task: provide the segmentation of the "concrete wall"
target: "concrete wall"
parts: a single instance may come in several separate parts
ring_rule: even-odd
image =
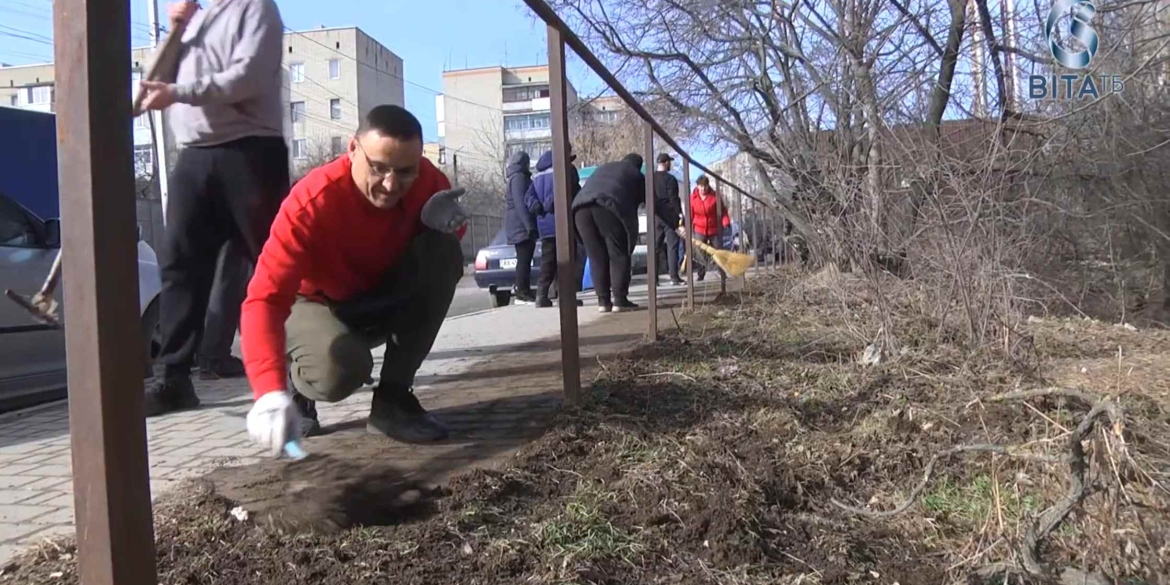
[[[444,74],[443,115],[444,134],[442,140],[446,150],[449,164],[457,153],[461,171],[465,169],[469,172],[502,173],[502,166],[499,160],[504,148],[504,142],[501,93],[503,69],[499,67],[449,72]]]
[[[405,107],[404,90],[404,63],[402,59],[362,31],[357,30],[358,48],[356,56],[358,61],[358,85],[359,105],[363,116],[376,106],[390,104]]]

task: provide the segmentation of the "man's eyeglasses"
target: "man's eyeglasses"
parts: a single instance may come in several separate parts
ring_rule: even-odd
[[[380,181],[384,181],[388,176],[392,175],[402,180],[410,180],[414,178],[418,175],[418,168],[404,169],[394,169],[383,163],[371,161],[371,160],[359,141],[355,137],[354,141],[366,162],[372,176]]]

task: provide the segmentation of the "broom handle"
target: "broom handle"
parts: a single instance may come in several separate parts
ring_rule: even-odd
[[[180,47],[183,34],[187,26],[187,21],[181,21],[174,24],[173,28],[160,46],[153,61],[143,77],[145,81],[158,81],[165,68],[170,68]],[[141,108],[146,95],[145,91],[139,86],[134,100],[132,110],[132,117],[136,117],[142,114]]]
[[[49,272],[38,294],[45,297],[52,296],[60,280],[62,258],[61,249],[59,249]]]
[[[692,238],[692,241],[694,245],[700,248],[700,250],[709,255],[715,254],[714,253],[719,250],[705,243],[698,239]]]

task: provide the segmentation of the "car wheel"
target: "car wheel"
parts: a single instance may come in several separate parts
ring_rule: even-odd
[[[498,291],[491,293],[491,304],[492,308],[498,308],[508,306],[511,301],[511,291]]]
[[[142,322],[144,378],[151,378],[154,373],[154,363],[158,358],[161,351],[161,332],[159,318],[158,298],[156,298],[150,304],[142,317]]]

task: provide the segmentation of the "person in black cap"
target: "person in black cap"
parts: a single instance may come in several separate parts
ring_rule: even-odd
[[[654,174],[654,182],[656,213],[656,250],[660,261],[655,276],[656,283],[664,262],[667,266],[672,285],[682,285],[683,283],[679,275],[679,244],[680,238],[677,231],[682,224],[682,213],[678,180],[670,173],[674,158],[669,153],[663,152],[657,156],[657,169]],[[661,212],[656,211],[660,208]]]

